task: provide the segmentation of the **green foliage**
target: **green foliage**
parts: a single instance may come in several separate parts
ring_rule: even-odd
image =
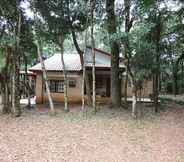
[[[40,20],[40,25],[42,22],[43,26],[39,29],[44,29],[40,32],[42,32],[46,39],[47,40],[51,40],[57,44],[58,44],[58,37],[62,35],[63,35],[66,39],[71,32],[71,30],[79,31],[83,31],[86,27],[85,25],[87,20],[86,13],[86,9],[84,1],[73,1],[75,0],[67,1],[61,1],[47,0],[49,1],[41,0],[35,0],[33,6],[36,7],[36,11],[41,13],[41,15],[44,20],[44,22]]]
[[[0,73],[5,66],[5,58],[3,53],[3,49],[0,49]]]

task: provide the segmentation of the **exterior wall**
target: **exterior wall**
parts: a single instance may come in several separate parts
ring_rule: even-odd
[[[73,102],[77,103],[81,102],[82,96],[81,97],[82,81],[82,74],[78,73],[68,73],[68,79],[72,79],[71,78],[76,80],[76,87],[68,87],[68,101],[73,103]],[[46,94],[42,79],[42,73],[38,73],[36,79],[36,91],[35,89],[36,97],[36,103],[43,103],[48,101],[47,94]],[[110,72],[108,71],[97,71],[96,73],[98,77],[101,76],[102,76],[102,87],[99,89],[95,91],[100,94],[97,94],[97,100],[100,99],[98,100],[110,101],[109,97],[103,97],[100,95],[107,91],[106,90],[107,83],[106,80],[110,74]],[[144,97],[149,97],[149,95],[153,93],[152,82],[153,81],[145,81],[143,87],[144,87],[142,91],[141,92],[141,96]],[[47,72],[48,78],[48,80],[64,80],[62,73],[58,72]],[[64,93],[51,93],[51,95],[53,99],[54,102],[64,102]],[[130,84],[128,84],[127,94],[129,98],[130,97],[132,96],[132,89],[130,86]],[[122,80],[122,97],[124,94],[125,85],[124,82],[124,77]],[[138,91],[138,96],[140,93],[140,91]],[[89,70],[87,73],[89,74]]]
[[[76,87],[69,87],[68,85],[68,101],[71,102],[80,102],[82,97],[81,98],[82,81],[82,75],[77,73],[71,73],[73,74],[68,74],[68,79],[72,79],[71,78],[76,80]],[[48,98],[46,93],[45,90],[44,86],[42,86],[42,75],[40,72],[37,76],[36,83],[36,103],[43,103],[48,101]],[[48,78],[48,80],[64,80],[62,73],[56,72],[47,72]],[[52,98],[54,102],[64,102],[64,93],[51,93]]]
[[[36,103],[41,103],[42,101],[42,75],[40,74],[38,74],[36,78],[36,86],[35,91],[36,99]]]
[[[153,92],[153,84],[152,80],[147,80],[149,81],[144,81],[143,86],[143,88],[140,92],[140,89],[137,93],[138,96],[145,97],[150,97],[150,94],[154,93]],[[128,84],[127,91],[127,96],[130,97],[132,96],[132,89],[130,84]],[[124,96],[125,84],[124,85],[125,80],[123,78],[122,83],[122,96]]]

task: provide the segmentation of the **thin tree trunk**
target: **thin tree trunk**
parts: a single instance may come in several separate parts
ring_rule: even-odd
[[[9,79],[11,75],[10,72],[10,60],[11,52],[11,48],[7,47],[6,50],[6,65],[2,72],[2,99],[3,107],[2,112],[5,113],[10,113],[11,111],[9,101],[10,103],[9,98],[9,91],[10,79]]]
[[[124,98],[125,105],[126,109],[128,105],[127,104],[127,96],[128,82],[128,71],[126,67],[126,73],[125,80],[124,85],[125,83],[124,88],[125,86],[124,93]]]
[[[41,41],[38,37],[37,39],[39,40],[36,40],[37,50],[38,55],[40,63],[41,63],[41,66],[43,74],[43,78],[46,88],[46,92],[48,97],[50,108],[51,115],[55,115],[55,111],[53,101],[51,96],[50,89],[48,83],[48,79],[45,66],[42,56],[42,50]]]
[[[183,59],[181,64],[182,68],[182,75],[181,73],[182,79],[181,78],[182,82],[181,87],[182,85],[181,89],[182,89],[181,93],[183,93],[184,91],[184,62]]]
[[[83,62],[81,62],[82,67],[83,71],[82,84],[82,111],[84,116],[84,112],[86,112],[86,117],[87,115],[87,108],[85,108],[85,80],[86,76],[85,78],[86,74],[86,69],[85,65],[86,67],[85,62],[85,55],[86,51],[85,52],[84,50],[83,58]],[[85,50],[86,50],[87,42],[87,30],[86,28],[85,37]]]
[[[87,76],[85,71],[84,73],[84,69],[86,71],[85,67],[83,67],[84,65],[84,51],[81,50],[77,41],[76,34],[71,22],[70,22],[70,18],[69,3],[68,4],[68,20],[70,23],[70,25],[72,36],[73,42],[76,49],[80,57],[80,60],[83,71],[83,77],[84,83],[82,80],[83,85],[82,86],[82,110],[84,107],[84,105],[83,105],[85,101],[84,98],[85,97],[84,90],[84,89],[86,85],[87,99],[88,105],[92,105],[91,89],[90,88],[89,79],[88,74]],[[87,16],[87,19],[86,28],[88,24],[88,18]],[[86,42],[87,40],[86,39],[88,38],[85,38],[85,44],[87,44]],[[86,8],[88,3],[89,2],[86,2]],[[86,49],[86,46],[85,47]]]
[[[132,116],[133,118],[137,118],[137,110],[136,106],[137,102],[137,95],[136,97],[137,93],[136,95],[136,89],[135,85],[132,84]]]
[[[135,76],[131,69],[130,61],[131,57],[131,54],[129,52],[129,41],[128,38],[124,44],[125,54],[124,52],[125,57],[127,60],[127,73],[129,73],[130,77],[132,92],[132,114],[133,118],[136,118],[137,116],[137,110],[136,106],[137,102],[137,90]],[[125,9],[125,32],[128,34],[132,26],[133,22],[133,17],[130,21],[130,6],[131,0],[126,0],[124,1]],[[125,86],[127,86],[128,78],[127,76],[127,81]]]
[[[162,25],[162,21],[160,15],[160,13],[157,17],[155,14],[157,21],[155,27],[155,31],[154,36],[155,36],[156,52],[156,57],[155,61],[156,67],[155,72],[154,76],[155,74],[155,80],[154,78],[155,84],[154,82],[155,86],[154,93],[154,98],[155,112],[158,112],[158,108],[159,104],[158,106],[159,92],[159,83],[160,67],[160,43],[161,35]]]
[[[95,52],[94,47],[95,49],[94,33],[94,12],[96,1],[92,0],[94,1],[89,2],[91,3],[91,37],[92,53],[92,59],[93,61],[92,72],[93,88],[93,108],[96,114],[97,111],[96,106],[96,85],[95,70]]]
[[[21,114],[20,102],[19,87],[19,69],[17,63],[18,65],[16,58],[14,61],[13,73],[12,80],[12,112],[15,117],[19,117]]]
[[[82,70],[83,68],[82,82],[82,111],[84,115],[85,107],[85,93],[84,95],[85,88],[85,77],[86,73],[85,75],[86,71],[85,65],[81,66],[83,67]]]
[[[75,47],[80,57],[80,61],[81,63],[82,69],[84,69],[83,64],[84,64],[84,60],[83,55],[84,53],[80,48],[77,41],[75,32],[73,28],[72,29],[72,36]],[[92,105],[92,102],[91,89],[89,81],[89,77],[86,73],[84,78],[85,80],[85,84],[84,88],[86,85],[86,89],[87,99],[88,105]],[[86,41],[85,45],[86,43],[87,45],[87,40],[85,40]],[[86,39],[88,38],[84,38]],[[86,49],[86,45],[85,46]]]
[[[20,62],[19,64],[20,56],[20,49],[19,45],[20,41],[21,23],[22,19],[21,21],[21,15],[20,11],[18,11],[19,13],[17,25],[16,42],[16,47],[14,52],[13,50],[13,67],[12,84],[12,112],[15,117],[19,117],[21,115],[20,98],[20,82],[19,78]]]
[[[92,104],[92,100],[91,89],[92,89],[90,81],[90,77],[86,69],[85,79],[86,91],[88,99],[87,100],[88,103],[87,104],[91,106]]]
[[[63,37],[65,36],[61,35],[60,38],[59,42],[60,44],[61,56],[61,60],[63,69],[64,81],[64,101],[65,107],[64,105],[64,109],[67,113],[69,111],[68,104],[68,97],[67,90],[68,84],[67,73],[65,68],[64,55],[64,46],[63,48],[64,38]]]
[[[9,107],[9,89],[8,84],[10,84],[6,81],[8,80],[4,80],[3,87],[4,87],[2,93],[2,101],[3,107],[2,111],[4,114],[12,112],[11,111]]]
[[[132,92],[132,117],[135,118],[137,117],[137,110],[136,106],[137,102],[137,89],[136,82],[134,78],[134,76],[130,68],[129,66],[129,69],[130,77]]]
[[[27,63],[27,59],[25,55],[24,59],[25,57],[24,62],[25,60],[25,74],[26,84],[25,82],[26,87],[26,91],[28,99],[28,103],[27,107],[30,108],[31,108],[31,102],[30,91],[31,85],[30,84],[30,80],[28,74]]]
[[[127,34],[127,36],[132,26],[133,20],[132,18],[130,21],[130,6],[131,0],[124,0],[125,12],[125,31]],[[129,41],[127,38],[127,40],[124,44],[124,52],[125,52],[124,54],[127,59],[128,57],[128,60],[131,58],[129,52]],[[125,104],[127,104],[127,94],[128,78],[128,74],[129,72],[127,67],[126,69],[126,73],[125,88]],[[128,63],[129,64],[131,63],[129,63],[130,61],[128,61]],[[131,65],[126,65],[129,66]],[[130,70],[130,67],[129,68]]]
[[[155,108],[155,112],[158,112],[158,76],[156,73],[154,76],[154,102]]]

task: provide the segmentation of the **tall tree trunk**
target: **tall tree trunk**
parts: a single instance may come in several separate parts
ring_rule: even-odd
[[[25,56],[24,55],[25,69],[25,74],[26,84],[25,82],[26,87],[26,91],[25,91],[27,94],[28,99],[28,103],[27,107],[30,108],[31,108],[31,102],[30,89],[31,88],[30,79],[28,75],[27,61],[27,57]]]
[[[183,93],[184,91],[184,61],[182,60],[181,64],[182,68],[181,66],[182,71],[181,78],[182,76],[181,82],[182,80],[181,89],[181,93]]]
[[[128,83],[128,71],[126,67],[126,72],[124,84],[124,98],[125,106],[127,109],[128,104],[127,106],[127,97]]]
[[[38,38],[37,37],[36,43],[37,47],[37,51],[40,63],[41,63],[41,66],[43,74],[43,80],[46,88],[46,92],[48,97],[50,107],[50,111],[51,115],[55,115],[56,112],[55,111],[53,101],[51,95],[49,86],[48,81],[48,79],[45,66],[42,56],[42,47],[41,40]]]
[[[137,117],[137,110],[136,106],[137,102],[137,87],[135,86],[135,82],[134,84],[132,80],[131,82],[132,92],[132,117],[135,118]]]
[[[134,77],[134,75],[131,69],[130,64],[131,54],[129,52],[129,40],[128,37],[124,44],[124,55],[127,60],[126,76],[125,81],[125,104],[127,104],[127,94],[128,78],[128,74],[130,74],[130,78],[132,91],[132,116],[135,117],[136,115],[136,98],[137,92]],[[128,36],[128,32],[129,33],[132,26],[133,21],[133,17],[130,21],[130,4],[131,0],[124,0],[125,12],[125,34],[126,32]]]
[[[156,14],[155,16],[156,20],[155,31],[153,34],[155,35],[152,37],[155,37],[156,53],[156,57],[155,62],[156,66],[154,79],[155,84],[154,82],[155,87],[154,92],[154,98],[155,112],[158,112],[158,108],[159,104],[158,106],[159,92],[159,83],[160,67],[160,42],[161,36],[162,26],[162,22],[160,14],[160,12],[158,16]]]
[[[84,115],[85,107],[85,93],[84,95],[85,89],[85,81],[86,69],[84,63],[82,67],[83,72],[82,79],[82,111]]]
[[[18,18],[17,27],[16,40],[16,44],[15,51],[13,51],[13,67],[12,84],[12,112],[15,117],[19,117],[21,115],[20,98],[20,82],[19,78],[20,62],[20,49],[19,45],[20,41],[21,23],[22,23],[21,17],[21,13],[22,12],[18,11],[19,15]]]
[[[112,103],[114,107],[120,107],[121,105],[121,84],[119,70],[119,45],[115,40],[111,40],[111,38],[109,44],[110,42],[111,54],[111,97]],[[115,9],[115,5],[114,7],[115,0],[106,0],[106,4],[107,22],[107,28],[110,39],[112,36],[112,35],[116,33],[116,22]]]
[[[5,113],[10,113],[11,111],[10,107],[9,94],[10,77],[11,75],[10,69],[12,70],[12,68],[10,68],[11,63],[10,64],[10,59],[12,51],[13,50],[9,47],[6,47],[6,63],[5,67],[2,72],[2,97],[3,107],[2,112]]]
[[[158,112],[158,75],[156,74],[154,74],[154,79],[153,80],[154,84],[153,88],[154,86],[154,102],[155,108],[155,112]]]
[[[92,0],[90,1],[91,5],[91,38],[92,54],[92,61],[93,59],[92,63],[93,61],[92,68],[92,73],[93,89],[93,108],[95,112],[97,111],[96,106],[96,85],[95,70],[95,48],[94,50],[95,46],[94,33],[94,12],[96,1],[94,0]]]
[[[85,74],[87,73],[83,71],[86,70],[84,66],[84,51],[81,50],[77,41],[75,30],[72,25],[72,22],[70,20],[70,16],[69,1],[68,4],[68,21],[70,22],[70,26],[72,35],[73,42],[76,49],[80,57],[80,60],[83,72],[84,85],[82,85],[82,110],[84,106],[83,103],[84,105],[84,96],[85,98],[84,89],[86,85],[87,99],[88,105],[92,105],[92,99],[90,86],[89,79],[88,75]],[[88,24],[88,18],[87,16],[87,19],[86,28]],[[86,2],[86,6],[87,8],[88,1]],[[85,39],[85,45],[86,43],[86,37]],[[86,46],[85,47],[86,49]],[[82,82],[83,84],[83,81]]]
[[[61,39],[59,41],[60,45],[61,55],[61,60],[63,69],[64,81],[64,101],[65,107],[64,105],[64,109],[67,113],[69,111],[68,104],[68,99],[67,90],[68,84],[67,73],[65,68],[64,55],[64,46],[63,48],[64,40],[64,35],[61,35],[59,39]]]
[[[81,64],[83,70],[84,68],[84,59],[83,57],[84,53],[80,48],[77,41],[75,32],[73,28],[72,29],[72,36],[75,47],[80,57],[80,60]],[[84,76],[86,89],[87,99],[88,105],[92,105],[92,101],[91,90],[89,78],[89,74],[88,76],[86,72],[85,74],[85,78]],[[87,44],[86,42],[85,44]],[[86,46],[85,47],[86,49]]]
[[[86,112],[86,117],[87,115],[87,108],[85,108],[85,85],[86,71],[86,67],[84,66],[86,66],[84,61],[85,59],[85,53],[86,53],[84,50],[83,58],[83,62],[81,62],[83,72],[82,83],[82,111],[84,116],[84,112]],[[86,51],[87,41],[87,30],[86,28],[85,37],[85,49]]]
[[[18,63],[19,65],[17,58],[16,60],[17,54],[16,56],[17,52],[15,52],[14,55],[13,73],[12,78],[12,112],[15,117],[19,117],[21,115],[20,100],[19,82],[19,67]]]
[[[9,82],[8,83],[6,78],[3,82],[2,87],[3,85],[2,96],[2,101],[3,107],[2,111],[4,114],[9,113],[11,112],[10,108],[9,105],[10,107],[9,102],[9,86],[8,88]]]

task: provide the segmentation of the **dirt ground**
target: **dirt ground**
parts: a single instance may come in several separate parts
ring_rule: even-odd
[[[71,106],[71,110],[68,114],[62,111],[63,105],[56,105],[57,109],[57,116],[52,116],[48,115],[48,106],[41,105],[31,110],[25,110],[21,118],[13,118],[9,115],[0,115],[0,162],[184,162],[184,107],[174,104],[163,105],[160,113],[156,114],[153,113],[153,108],[148,105],[139,105],[142,107],[144,106],[144,113],[143,117],[136,120],[132,120],[130,110],[118,109],[112,109],[107,106],[100,106],[100,111],[95,115],[90,109],[87,115],[87,118],[82,116],[80,110],[80,106],[75,105]]]

